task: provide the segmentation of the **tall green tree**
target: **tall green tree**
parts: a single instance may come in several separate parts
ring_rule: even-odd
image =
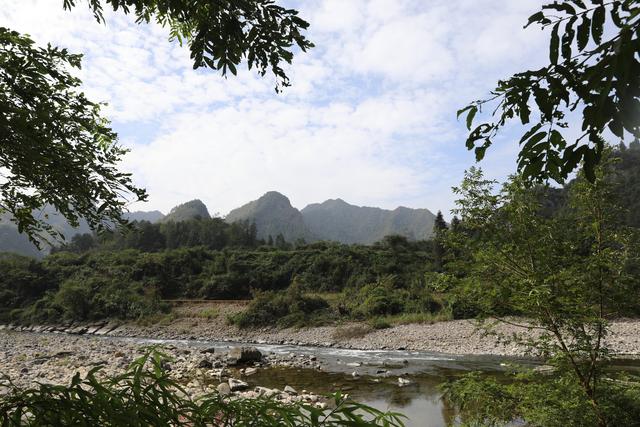
[[[604,369],[609,357],[607,341],[610,320],[626,313],[630,301],[637,301],[640,296],[639,278],[629,273],[628,266],[637,261],[639,251],[634,238],[635,231],[624,226],[622,211],[616,204],[613,191],[610,156],[594,170],[595,182],[590,182],[583,171],[571,186],[567,208],[552,218],[541,214],[542,205],[536,189],[528,188],[523,177],[513,177],[497,194],[492,191],[492,182],[484,179],[479,169],[472,169],[456,192],[461,195],[457,211],[471,236],[464,241],[473,257],[473,266],[469,273],[470,291],[482,310],[482,315],[521,327],[522,333],[502,338],[524,346],[534,355],[545,358],[557,370],[553,382],[534,375],[516,377],[516,385],[504,386],[473,376],[454,386],[450,392],[453,401],[475,421],[488,424],[522,419],[533,425],[589,425],[600,426],[627,425],[628,418],[640,415],[640,394],[635,391],[631,400],[626,398],[626,388],[608,378]],[[519,314],[529,321],[519,324],[503,317],[506,312]],[[475,395],[468,392],[484,388],[485,392]]]
[[[438,211],[436,217],[434,221],[433,232],[433,254],[435,267],[437,271],[441,271],[443,266],[445,255],[446,248],[445,247],[444,242],[448,228],[441,211]]]
[[[26,233],[35,245],[62,237],[40,213],[47,204],[52,206],[66,218],[72,226],[77,226],[83,217],[93,229],[127,224],[121,214],[130,202],[146,200],[146,192],[133,184],[130,174],[120,172],[117,167],[126,151],[117,142],[117,136],[100,110],[100,105],[87,99],[81,91],[81,81],[70,73],[69,69],[81,67],[81,56],[56,47],[39,47],[28,37],[2,26],[0,33],[0,216],[8,215],[22,233]],[[107,6],[118,12],[135,15],[137,23],[154,21],[170,27],[172,37],[189,46],[194,68],[204,67],[220,71],[222,75],[236,74],[238,65],[243,62],[263,76],[270,72],[277,78],[276,90],[291,84],[282,64],[291,63],[296,48],[304,51],[313,46],[303,35],[309,24],[299,17],[297,11],[279,6],[271,0],[172,0],[168,1],[144,0],[89,0],[88,4],[98,22],[104,22],[103,6]],[[68,10],[76,6],[77,0],[63,0],[63,7]]]
[[[458,116],[466,113],[466,124],[470,132],[466,142],[467,149],[475,151],[477,160],[481,160],[503,127],[515,119],[528,128],[519,141],[518,169],[526,179],[541,181],[552,179],[562,183],[582,162],[586,178],[593,182],[595,178],[595,168],[601,158],[605,144],[603,136],[609,133],[620,139],[627,137],[640,138],[640,3],[636,0],[560,0],[544,5],[541,10],[530,17],[526,27],[535,24],[551,32],[549,48],[549,64],[539,69],[520,72],[505,80],[501,80],[488,98],[475,101],[459,111]],[[491,112],[492,120],[473,126],[474,118],[485,109]]]

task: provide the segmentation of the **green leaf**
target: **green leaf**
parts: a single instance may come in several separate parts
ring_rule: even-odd
[[[603,30],[605,18],[605,13],[606,11],[604,6],[600,6],[594,11],[593,15],[593,19],[591,28],[592,36],[596,44],[600,44],[602,39]]]
[[[565,28],[565,31],[562,38],[562,57],[567,61],[571,59],[571,55],[572,51],[571,47],[575,34],[573,27],[574,23],[575,23],[577,18],[575,16],[570,19]]]
[[[467,111],[471,109],[475,105],[471,104],[457,111],[457,116],[458,120],[462,114]]]
[[[544,13],[541,11],[538,12],[530,16],[527,23],[524,27],[525,28],[529,27],[532,23],[542,21],[545,17]]]
[[[542,123],[539,123],[534,126],[528,131],[527,131],[521,139],[519,143],[521,144],[530,137],[542,127]]]
[[[559,29],[559,23],[554,25],[552,30],[550,44],[550,62],[553,64],[557,64],[559,55],[559,47],[560,41],[558,33]]]
[[[466,125],[468,130],[471,130],[471,125],[472,127],[473,120],[478,111],[478,110],[477,106],[473,106],[473,107],[469,109],[469,112],[466,119]]]
[[[584,50],[588,43],[591,25],[591,22],[587,15],[585,14],[580,25],[578,26],[577,33],[577,45],[580,52]]]

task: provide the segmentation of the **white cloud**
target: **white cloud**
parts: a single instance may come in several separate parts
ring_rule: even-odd
[[[164,209],[191,198],[202,198],[212,210],[223,213],[273,188],[287,194],[296,206],[338,196],[355,203],[393,208],[397,205],[447,210],[452,207],[451,186],[458,183],[473,157],[463,148],[464,127],[455,120],[455,109],[487,93],[497,80],[523,68],[535,66],[545,58],[545,35],[535,29],[521,30],[526,18],[541,4],[541,0],[327,0],[299,1],[292,3],[311,24],[310,36],[318,47],[296,57],[290,72],[294,86],[279,96],[273,92],[274,80],[241,69],[238,76],[224,79],[212,72],[192,69],[187,48],[168,42],[168,30],[155,24],[137,26],[130,17],[108,12],[106,26],[96,23],[84,2],[71,12],[63,11],[60,2],[47,0],[0,1],[0,24],[31,34],[39,43],[52,42],[86,54],[81,75],[90,98],[110,103],[105,113],[112,119],[123,140],[132,150],[124,164],[152,196],[145,209]],[[513,170],[515,145],[489,152],[492,175],[503,176]]]

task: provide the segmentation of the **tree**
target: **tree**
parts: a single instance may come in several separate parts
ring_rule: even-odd
[[[98,22],[104,22],[103,3],[110,5],[114,11],[121,11],[126,14],[134,13],[137,23],[150,22],[153,18],[163,26],[168,25],[171,30],[171,37],[182,43],[186,41],[189,47],[194,68],[205,67],[220,71],[224,77],[228,71],[235,75],[239,64],[245,59],[249,69],[255,67],[260,75],[264,76],[270,70],[277,79],[276,91],[291,84],[282,65],[283,61],[290,64],[293,58],[292,46],[296,46],[303,51],[314,46],[302,33],[310,24],[299,17],[297,11],[279,6],[272,0],[174,0],[160,2],[156,0],[89,0],[89,6]],[[63,7],[68,10],[76,6],[77,0],[64,0]]]
[[[640,410],[640,394],[633,394],[633,412],[628,408],[625,387],[607,378],[605,367],[609,354],[606,342],[609,320],[624,314],[630,303],[640,296],[637,280],[626,267],[637,260],[639,251],[634,241],[635,232],[624,225],[622,212],[615,202],[611,176],[612,166],[609,154],[605,151],[605,160],[596,168],[593,184],[582,171],[570,188],[567,208],[552,217],[542,215],[540,199],[535,189],[529,188],[522,177],[513,177],[497,195],[492,192],[492,182],[484,179],[480,170],[471,169],[456,192],[461,195],[457,211],[466,229],[472,231],[471,238],[466,239],[467,248],[472,254],[474,263],[470,273],[470,291],[482,310],[482,315],[522,327],[523,334],[502,338],[526,346],[533,355],[544,357],[556,370],[554,381],[544,380],[536,374],[516,376],[516,386],[503,386],[471,376],[449,390],[449,397],[460,407],[468,407],[467,415],[479,422],[523,420],[533,425],[624,425],[624,415],[637,416]],[[503,314],[519,314],[528,319],[530,323],[519,324],[503,318]],[[484,388],[485,392],[479,395],[468,392]]]
[[[434,223],[433,230],[434,240],[433,249],[434,261],[437,272],[442,270],[445,253],[444,241],[445,237],[448,227],[444,219],[441,211],[438,211]]]
[[[481,160],[501,129],[511,120],[519,120],[521,124],[530,126],[520,140],[518,169],[527,180],[542,181],[551,179],[562,183],[582,161],[585,175],[592,183],[595,179],[595,168],[601,158],[605,145],[603,135],[608,131],[621,140],[627,135],[640,138],[640,62],[638,56],[640,49],[640,3],[636,0],[560,0],[543,6],[542,10],[532,15],[526,26],[538,23],[543,29],[551,28],[549,51],[550,64],[540,69],[518,73],[506,80],[501,80],[488,98],[475,101],[459,111],[458,116],[466,113],[466,124],[470,132],[466,142],[467,149],[475,151],[477,161]],[[483,123],[472,129],[474,118],[484,107],[490,110],[495,121]],[[580,130],[570,126],[571,115],[582,114]],[[569,137],[578,131],[580,135],[573,140]]]
[[[58,237],[59,233],[37,215],[47,205],[51,205],[66,217],[72,226],[78,226],[80,218],[85,218],[90,225],[98,228],[110,223],[124,224],[121,213],[127,202],[123,195],[132,195],[135,200],[146,200],[146,192],[134,186],[129,174],[119,172],[115,167],[126,151],[116,143],[116,136],[100,113],[100,106],[90,101],[77,89],[82,82],[69,73],[68,68],[80,68],[80,56],[54,47],[38,48],[30,38],[0,27],[0,121],[0,213],[9,212],[19,231],[25,233],[38,246],[39,238]]]
[[[80,90],[81,81],[70,74],[69,69],[81,67],[81,56],[49,45],[45,48],[37,47],[29,37],[3,27],[0,31],[0,215],[8,213],[20,232],[25,233],[38,247],[43,240],[49,242],[63,236],[46,222],[46,215],[40,214],[45,206],[51,205],[67,219],[72,226],[78,226],[81,218],[85,218],[92,229],[128,224],[121,214],[131,201],[146,201],[146,192],[132,184],[130,174],[119,172],[117,166],[126,150],[117,144],[117,136],[100,112],[100,105],[88,100]],[[213,1],[207,0],[176,0],[160,2],[153,0],[89,0],[89,6],[98,22],[104,22],[103,3],[122,13],[135,15],[138,23],[156,21],[171,28],[171,37],[188,44],[194,68],[205,67],[220,71],[224,75],[237,73],[237,66],[243,61],[263,76],[269,71],[277,78],[276,91],[291,84],[282,64],[292,62],[294,46],[304,51],[313,46],[302,33],[308,26],[295,10],[283,8],[268,0]],[[63,7],[68,10],[76,6],[77,0],[64,0]]]

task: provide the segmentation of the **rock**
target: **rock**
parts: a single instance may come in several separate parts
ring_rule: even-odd
[[[203,350],[202,348],[201,353],[206,354],[211,354],[215,353],[215,347],[209,347],[204,349]]]
[[[166,360],[162,360],[160,364],[161,369],[165,371],[171,371],[172,369],[172,367],[170,363]]]
[[[414,383],[412,380],[400,377],[398,379],[398,385],[401,386],[405,386],[410,385]]]
[[[284,392],[289,394],[292,395],[296,395],[298,394],[296,390],[292,387],[287,385],[284,389]]]
[[[254,390],[258,395],[267,397],[271,397],[279,393],[279,391],[277,390],[259,386],[256,386]]]
[[[552,373],[555,371],[555,367],[548,365],[539,365],[541,366],[537,366],[532,370],[535,372],[546,374]]]
[[[231,391],[238,391],[245,390],[249,387],[247,383],[233,378],[229,378],[228,383],[228,385]]]
[[[231,393],[231,389],[229,384],[225,383],[220,383],[217,387],[216,389],[219,394],[223,396],[229,395]]]
[[[354,378],[358,378],[360,376],[358,372],[357,371],[353,371],[351,375]]]
[[[347,363],[347,366],[354,367],[359,367],[363,364],[359,362],[350,362],[352,363]]]
[[[197,367],[203,369],[210,369],[214,366],[213,365],[207,358],[200,360],[200,362],[198,362]]]
[[[228,356],[229,362],[236,364],[243,363],[255,362],[259,362],[262,358],[262,354],[257,348],[253,347],[235,347],[230,349]]]
[[[251,375],[252,375],[258,372],[258,369],[254,367],[249,367],[244,370],[244,375],[248,376]]]

